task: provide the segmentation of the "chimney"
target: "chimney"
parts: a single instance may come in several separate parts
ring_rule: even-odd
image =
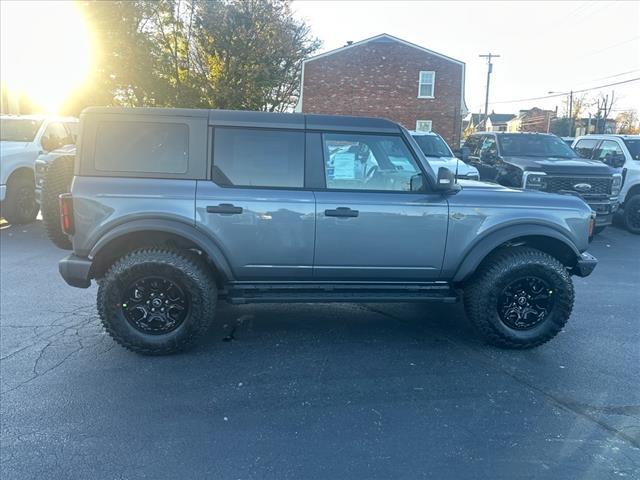
[[[345,46],[348,46],[353,44],[353,41],[349,40],[347,41]]]

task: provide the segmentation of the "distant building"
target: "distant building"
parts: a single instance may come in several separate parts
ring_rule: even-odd
[[[494,112],[488,115],[486,126],[484,120],[484,114],[480,113],[474,114],[469,114],[465,120],[463,127],[466,131],[469,127],[475,131],[493,131],[498,132],[507,131],[507,122],[517,117],[515,114],[498,114]]]
[[[386,117],[399,123],[411,130],[436,131],[452,146],[459,146],[463,119],[467,112],[464,98],[465,64],[460,61],[387,34],[381,34],[307,59],[303,64],[301,95],[296,111],[311,113]]]
[[[603,118],[589,117],[576,119],[575,126],[575,136],[578,136],[597,133],[600,134],[609,134],[616,133],[616,123],[615,119],[608,118],[605,122]]]
[[[554,110],[545,110],[535,107],[528,110],[520,110],[518,116],[508,121],[506,131],[511,132],[549,132],[550,130],[551,123],[557,116],[557,112]]]

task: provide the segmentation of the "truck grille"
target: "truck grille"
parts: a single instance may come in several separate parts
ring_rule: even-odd
[[[607,177],[572,177],[546,176],[544,180],[546,184],[546,192],[574,192],[585,198],[596,196],[603,196],[610,195],[612,179]],[[591,186],[590,187],[581,189],[576,187],[582,184]]]

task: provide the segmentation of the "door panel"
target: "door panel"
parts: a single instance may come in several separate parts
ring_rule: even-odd
[[[312,273],[315,226],[315,201],[313,192],[297,190],[221,187],[210,181],[198,181],[196,205],[196,227],[203,230],[217,241],[230,264],[237,280],[281,280],[310,278]]]
[[[316,244],[314,268],[314,278],[321,279],[363,280],[377,281],[436,279],[440,273],[445,247],[447,231],[448,203],[443,196],[420,193],[398,192],[361,192],[315,191],[317,206]]]

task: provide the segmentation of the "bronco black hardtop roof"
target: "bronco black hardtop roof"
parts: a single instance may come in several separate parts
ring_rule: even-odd
[[[400,129],[399,125],[389,120],[381,118],[293,113],[284,113],[252,111],[205,109],[164,108],[146,107],[89,107],[83,110],[81,116],[98,114],[135,115],[163,116],[201,118],[208,118],[209,125],[218,126],[265,127],[273,128],[319,130],[348,131],[354,132],[361,131],[384,133],[398,133]]]

